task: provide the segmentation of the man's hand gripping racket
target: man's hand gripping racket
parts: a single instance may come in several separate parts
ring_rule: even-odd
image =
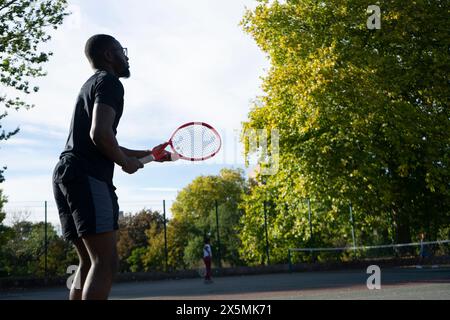
[[[210,158],[217,154],[221,147],[221,138],[217,131],[210,125],[202,122],[190,122],[181,126],[175,130],[168,142],[159,145],[153,148],[150,155],[140,159],[143,164],[154,161],[160,162],[169,161],[174,161],[181,159],[192,161],[202,161]],[[164,149],[169,145],[173,152],[172,153]]]

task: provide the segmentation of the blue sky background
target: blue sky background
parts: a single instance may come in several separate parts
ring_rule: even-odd
[[[20,133],[0,146],[1,165],[7,164],[6,181],[0,186],[9,199],[7,206],[7,221],[11,222],[21,211],[28,211],[30,220],[43,220],[43,202],[47,199],[49,222],[59,224],[51,187],[51,173],[65,144],[75,99],[81,86],[93,72],[83,54],[85,41],[93,34],[106,33],[115,36],[128,51],[132,78],[122,80],[125,90],[124,114],[119,125],[117,138],[122,147],[147,149],[168,139],[175,128],[188,121],[205,121],[217,128],[223,139],[223,149],[215,158],[199,163],[179,162],[168,164],[152,163],[133,175],[128,175],[116,167],[114,180],[122,211],[134,212],[144,207],[161,210],[163,198],[167,200],[168,210],[177,192],[199,175],[217,174],[223,167],[244,168],[239,134],[242,121],[246,120],[253,99],[262,93],[260,84],[270,64],[249,35],[245,34],[239,24],[246,8],[253,8],[257,1],[243,0],[224,1],[210,0],[177,0],[127,1],[119,0],[69,1],[71,14],[60,29],[52,32],[53,39],[42,47],[55,53],[43,68],[49,73],[46,77],[32,81],[40,87],[40,91],[26,98],[37,107],[28,111],[11,112],[1,123],[7,129],[21,128]],[[17,94],[1,87],[1,92]]]

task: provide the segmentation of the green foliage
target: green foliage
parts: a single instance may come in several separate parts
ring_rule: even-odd
[[[16,221],[11,228],[12,234],[2,249],[2,276],[28,276],[43,277],[45,274],[45,223],[41,222],[37,223],[33,223],[28,221]],[[65,274],[68,266],[77,262],[77,256],[71,244],[65,241],[57,235],[56,231],[52,225],[48,223],[47,228],[48,249],[47,247],[47,275],[52,276]]]
[[[37,92],[39,88],[30,84],[30,78],[40,77],[45,75],[41,65],[48,61],[51,52],[43,51],[38,47],[51,39],[47,32],[49,28],[57,29],[62,23],[64,18],[67,14],[67,0],[0,0],[0,84],[18,91],[23,94],[28,94],[32,92]],[[33,106],[18,97],[12,98],[0,92],[0,107],[5,110],[0,111],[0,120],[7,116],[7,109],[29,108]],[[18,127],[11,132],[0,131],[0,141],[8,139],[19,131]],[[0,183],[4,179],[2,174],[3,170],[0,170]]]
[[[9,227],[4,225],[3,222],[5,218],[6,214],[3,210],[3,207],[7,200],[5,196],[3,196],[3,192],[0,188],[0,276],[3,276],[7,274],[6,268],[5,267],[7,263],[6,259],[5,258],[5,246],[8,242],[13,236],[14,235],[13,230]]]
[[[306,212],[297,210],[302,199],[311,198],[313,209],[313,244],[349,243],[348,205],[352,202],[358,241],[385,241],[408,242],[425,229],[432,239],[436,238],[440,229],[448,225],[450,218],[450,116],[449,107],[450,90],[448,79],[450,60],[448,53],[448,31],[450,27],[447,1],[432,1],[406,2],[398,0],[379,3],[382,14],[381,30],[368,30],[366,26],[368,2],[360,0],[332,1],[293,0],[282,3],[263,1],[252,11],[247,11],[242,25],[269,57],[272,66],[262,85],[266,95],[259,97],[243,129],[278,129],[280,133],[280,160],[278,173],[265,179],[265,185],[256,184],[245,198],[243,224],[243,253],[248,261],[259,264],[264,258],[264,239],[262,227],[262,200],[273,202],[269,217],[271,250],[277,262],[289,246],[306,246],[311,244]]]
[[[195,179],[179,193],[172,207],[173,217],[169,225],[169,264],[173,267],[194,267],[198,259],[194,248],[198,243],[198,239],[202,239],[206,235],[211,234],[211,244],[215,252],[212,259],[219,259],[215,201],[218,205],[220,248],[221,257],[223,262],[232,265],[239,265],[242,261],[239,256],[238,250],[240,243],[238,232],[240,214],[238,206],[247,187],[242,170],[222,169],[218,176],[200,176]],[[204,248],[202,242],[199,248]],[[185,256],[186,252],[190,255]]]
[[[148,240],[148,245],[146,249],[145,255],[143,258],[143,262],[145,271],[165,271],[165,252],[164,233],[163,226],[154,224],[146,231],[146,233]]]
[[[118,240],[117,245],[120,262],[120,271],[126,271],[133,270],[140,271],[144,271],[144,252],[141,250],[134,253],[132,252],[138,248],[145,248],[149,245],[150,237],[156,236],[156,233],[148,232],[152,227],[159,232],[163,229],[164,220],[163,217],[159,212],[144,209],[133,215],[126,215],[123,219],[119,220]],[[148,260],[146,264],[152,264]]]
[[[126,260],[129,265],[129,268],[131,272],[142,272],[144,268],[143,262],[146,251],[146,247],[140,247],[133,249],[130,255]]]
[[[3,210],[3,206],[7,203],[7,198],[3,195],[3,191],[4,190],[0,189],[0,250],[7,241],[10,236],[11,232],[10,228],[7,228],[9,227],[3,225],[3,222],[5,218],[6,214]]]
[[[179,218],[173,218],[168,225],[168,264],[170,269],[175,270],[186,268],[188,267],[184,262],[184,249],[187,245],[191,236],[199,236],[199,233],[201,233],[195,225],[193,220],[181,217]]]
[[[184,249],[184,253],[183,260],[184,258],[184,263],[189,266],[197,266],[201,263],[202,264],[203,253],[204,241],[203,237],[197,236],[195,236],[189,240],[187,245]]]

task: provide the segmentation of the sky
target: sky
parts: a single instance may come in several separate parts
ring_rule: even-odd
[[[162,210],[162,200],[166,200],[167,213],[170,218],[170,206],[179,191],[198,176],[216,174],[223,168],[243,168],[248,172],[251,168],[245,168],[239,136],[242,122],[246,120],[253,100],[263,93],[261,89],[262,78],[269,68],[268,59],[239,24],[247,8],[255,8],[255,0],[220,1],[216,0],[154,0],[150,1],[124,0],[69,1],[69,9],[72,13],[58,30],[50,32],[52,40],[41,47],[54,53],[50,60],[44,67],[48,76],[31,81],[40,87],[40,91],[25,98],[36,107],[27,111],[9,112],[9,116],[2,120],[2,126],[10,130],[20,127],[20,133],[0,145],[0,165],[7,165],[6,180],[0,187],[8,198],[6,223],[25,215],[28,220],[40,221],[44,220],[44,201],[48,201],[48,222],[58,225],[59,221],[52,193],[51,182],[52,171],[65,144],[76,97],[82,85],[93,72],[84,55],[84,44],[90,36],[100,33],[112,34],[128,51],[131,75],[130,79],[121,79],[125,89],[124,113],[119,124],[117,138],[121,146],[133,149],[148,149],[167,140],[175,129],[185,122],[202,121],[213,125],[222,136],[223,147],[220,153],[210,160],[194,163],[180,160],[174,163],[151,163],[133,175],[128,175],[116,166],[114,181],[121,211],[136,212],[143,208]],[[17,94],[0,86],[1,93]]]

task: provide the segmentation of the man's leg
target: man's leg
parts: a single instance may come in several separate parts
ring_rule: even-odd
[[[53,191],[59,214],[63,234],[66,240],[71,241],[74,245],[79,258],[79,262],[78,269],[75,275],[73,284],[70,290],[69,299],[72,300],[81,300],[82,296],[82,291],[85,280],[91,264],[90,262],[90,258],[82,240],[78,236],[76,229],[75,223],[70,206],[71,203],[68,202],[69,197],[68,190],[68,186],[61,183],[53,182]]]
[[[118,269],[118,259],[116,245],[116,231],[112,231],[98,234],[83,236],[82,239],[87,250],[91,261],[91,266],[84,284],[82,295],[82,300],[97,299],[107,299],[109,294],[114,276]]]
[[[70,300],[82,300],[82,295],[83,289],[86,278],[91,266],[90,258],[87,250],[81,238],[72,241],[75,247],[79,258],[79,267],[76,273],[74,280],[73,285],[70,291]]]

